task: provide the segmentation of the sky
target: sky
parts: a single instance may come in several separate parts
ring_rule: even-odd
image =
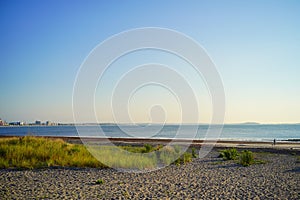
[[[300,115],[300,1],[294,0],[215,1],[155,1],[57,1],[13,1],[0,1],[0,25],[1,29],[0,44],[0,92],[0,118],[9,121],[22,121],[31,122],[37,120],[63,122],[73,122],[72,100],[73,86],[80,67],[84,60],[97,45],[113,35],[130,29],[146,27],[158,27],[170,29],[180,32],[192,38],[204,48],[215,64],[222,79],[226,98],[226,106],[225,123],[259,122],[264,123],[300,123]],[[95,96],[95,113],[101,122],[113,122],[113,115],[108,98],[112,91],[112,86],[124,73],[135,65],[152,62],[162,62],[170,65],[186,77],[195,91],[200,111],[200,123],[209,123],[212,115],[211,100],[203,79],[196,77],[188,65],[166,53],[143,51],[122,58],[112,66],[96,89]],[[176,123],[180,121],[180,107],[174,95],[160,87],[150,85],[135,92],[130,100],[117,99],[113,102],[117,105],[127,105],[133,122],[161,122]],[[128,122],[115,112],[117,122]],[[165,111],[156,105],[162,105]],[[86,112],[82,109],[82,115]]]

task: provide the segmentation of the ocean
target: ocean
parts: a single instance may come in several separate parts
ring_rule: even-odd
[[[159,125],[141,125],[137,126],[131,125],[123,125],[119,127],[116,125],[80,125],[76,127],[72,125],[61,125],[57,126],[16,126],[0,127],[0,136],[23,136],[27,135],[42,136],[76,137],[80,136],[83,137],[113,137],[120,138],[124,137],[147,138],[168,138],[199,139],[205,139],[207,136],[208,125],[185,125],[181,126],[177,125],[167,125],[163,126]],[[268,124],[264,125],[260,124],[249,124],[227,125],[229,124],[223,126],[221,134],[217,136],[212,135],[211,137],[215,139],[226,140],[257,141],[271,141],[275,139],[278,140],[291,140],[300,139],[300,124]],[[180,134],[176,136],[179,127],[181,131]],[[211,129],[215,129],[213,125]],[[220,126],[215,125],[215,128]],[[79,129],[80,134],[77,133]]]

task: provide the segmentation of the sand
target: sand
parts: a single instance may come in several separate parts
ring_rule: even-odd
[[[204,158],[196,158],[190,163],[178,166],[172,165],[162,169],[146,173],[128,173],[122,172],[112,169],[92,169],[88,168],[84,169],[68,168],[50,168],[35,170],[0,170],[0,198],[3,199],[300,199],[300,165],[295,154],[299,155],[299,151],[295,151],[272,148],[266,149],[260,147],[251,150],[258,152],[258,159],[267,161],[267,163],[252,165],[248,167],[244,167],[238,164],[234,161],[224,161],[218,157],[219,153],[217,147]],[[95,184],[98,179],[104,180],[104,184]],[[268,153],[271,149],[273,153]]]

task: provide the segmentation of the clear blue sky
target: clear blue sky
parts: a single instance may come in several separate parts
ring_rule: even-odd
[[[223,80],[226,96],[226,123],[253,121],[265,123],[286,123],[300,122],[300,2],[287,0],[226,1],[75,1],[0,1],[0,25],[1,29],[0,44],[1,59],[0,68],[0,117],[8,121],[33,121],[38,119],[65,122],[72,122],[72,96],[73,84],[78,70],[84,59],[93,48],[102,41],[112,35],[128,29],[153,26],[174,29],[190,36],[203,46],[214,61]],[[204,122],[208,122],[210,117],[204,117]],[[137,117],[136,121],[145,121]]]

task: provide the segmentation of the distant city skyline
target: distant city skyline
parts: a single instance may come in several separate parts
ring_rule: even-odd
[[[130,29],[144,27],[160,27],[176,30],[189,36],[203,46],[216,65],[223,82],[226,98],[226,112],[225,123],[257,122],[262,123],[300,123],[300,62],[299,58],[300,46],[300,2],[295,0],[279,1],[189,1],[132,1],[128,2],[116,1],[103,2],[99,1],[30,1],[4,1],[0,3],[0,23],[2,32],[0,39],[1,62],[0,67],[0,119],[7,121],[16,121],[33,122],[37,120],[69,123],[73,123],[72,102],[73,86],[80,66],[91,50],[110,36]],[[160,62],[168,64],[183,74],[188,80],[195,91],[201,114],[199,121],[190,123],[209,123],[212,116],[210,96],[202,79],[196,76],[192,70],[178,59],[166,54],[148,51],[128,55],[112,65],[103,78],[104,88],[95,88],[95,114],[102,120],[98,123],[114,122],[113,115],[108,107],[107,96],[111,94],[112,86],[121,76],[127,70],[138,64]],[[180,108],[176,103],[176,98],[161,88],[150,86],[137,92],[127,106],[135,123],[147,123],[157,120],[150,117],[162,120],[161,116],[167,117],[166,123],[180,123]],[[152,106],[161,103],[169,115],[165,115],[160,109]],[[116,103],[123,105],[123,100],[119,99]],[[121,118],[118,122],[125,123]]]

